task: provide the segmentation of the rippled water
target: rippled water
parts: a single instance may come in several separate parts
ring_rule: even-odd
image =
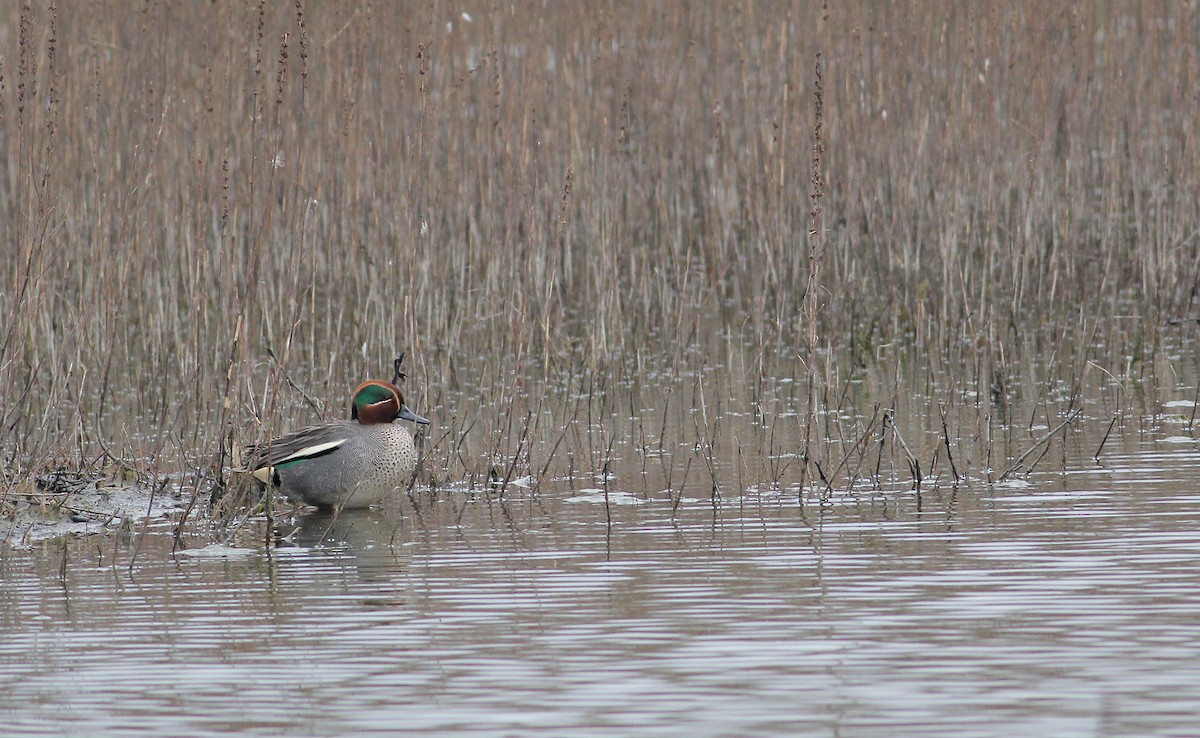
[[[8,734],[271,735],[416,734],[506,736],[954,735],[1179,735],[1200,733],[1200,515],[1195,504],[1200,454],[1194,445],[1142,437],[1095,465],[1032,477],[1025,483],[832,495],[822,502],[766,493],[712,500],[693,490],[674,515],[667,495],[604,494],[565,489],[510,489],[504,500],[452,492],[419,495],[399,509],[299,518],[292,544],[276,549],[202,547],[175,554],[166,527],[138,536],[52,541],[0,554],[0,710]]]

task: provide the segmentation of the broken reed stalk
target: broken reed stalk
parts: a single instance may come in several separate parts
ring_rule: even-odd
[[[855,452],[866,445],[868,437],[871,435],[878,417],[878,408],[876,405],[876,411],[872,416],[863,432],[858,435],[853,444],[842,457],[830,475],[830,479],[826,480],[826,492],[832,492],[833,482]],[[858,474],[858,470],[861,466],[865,454],[860,454],[858,464],[852,474],[851,481],[848,486],[852,486],[853,480]]]
[[[1066,418],[1051,430],[1039,438],[1008,467],[999,477],[997,481],[1005,481],[1016,471],[1033,452],[1039,448],[1061,430],[1068,425],[1083,412],[1082,408],[1077,408],[1069,413]]]
[[[1041,451],[1035,459],[1027,466],[1025,471],[1026,475],[1032,473],[1044,457],[1049,453],[1052,443],[1051,444],[1052,439],[1048,439],[1048,442],[1041,447]]]

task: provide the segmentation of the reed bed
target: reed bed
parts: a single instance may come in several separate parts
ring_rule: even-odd
[[[361,377],[385,375],[396,350],[408,349],[409,403],[437,421],[425,444],[422,485],[601,473],[616,461],[654,472],[668,490],[704,478],[717,487],[920,478],[1000,474],[1039,434],[1003,439],[1014,427],[1055,426],[1091,391],[1114,418],[1154,412],[1137,387],[1176,389],[1178,376],[1195,376],[1194,351],[1165,359],[1163,346],[1194,346],[1200,272],[1197,128],[1200,19],[1173,3],[998,4],[726,3],[242,3],[9,3],[0,14],[0,403],[1,499],[29,492],[37,475],[64,469],[133,476],[153,487],[169,473],[200,493],[221,482],[233,448],[298,423],[343,415],[348,391]],[[1015,391],[1039,417],[1005,417]]]

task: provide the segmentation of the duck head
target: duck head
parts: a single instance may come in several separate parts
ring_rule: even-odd
[[[430,424],[429,420],[416,414],[406,406],[400,391],[395,384],[376,380],[369,380],[360,384],[355,390],[352,397],[351,418],[364,425],[393,422],[397,418],[420,424]]]

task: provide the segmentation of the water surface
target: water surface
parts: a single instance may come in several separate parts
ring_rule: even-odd
[[[349,735],[402,733],[477,736],[957,735],[1180,735],[1200,731],[1200,515],[1194,503],[1200,456],[1194,444],[1163,442],[1166,432],[1132,437],[1095,462],[1006,484],[969,483],[923,490],[838,491],[800,503],[792,493],[752,490],[713,501],[704,484],[688,490],[675,511],[669,493],[623,492],[621,469],[604,485],[581,489],[578,484],[509,487],[504,497],[458,491],[419,494],[394,508],[344,516],[303,515],[284,546],[267,550],[253,525],[226,549],[195,540],[187,553],[174,551],[169,525],[155,525],[142,537],[99,536],[43,543],[1,555],[0,710],[12,735]]]

